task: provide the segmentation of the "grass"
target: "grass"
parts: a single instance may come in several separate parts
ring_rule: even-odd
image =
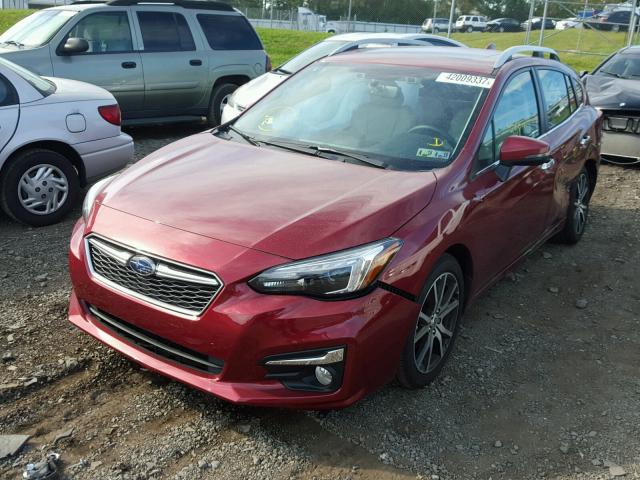
[[[626,34],[622,32],[618,33],[594,31],[590,29],[578,30],[572,29],[563,31],[551,31],[545,32],[545,46],[561,51],[581,50],[588,53],[582,54],[560,52],[561,59],[578,71],[592,69],[608,54],[620,48],[625,45]],[[281,64],[309,46],[329,36],[325,33],[259,28],[257,30],[275,67]],[[484,33],[476,32],[454,34],[453,37],[471,47],[483,48],[491,42],[495,43],[498,49],[503,49],[513,45],[524,44],[525,32],[509,33]],[[0,10],[0,32],[4,31],[20,19],[33,12],[29,10]],[[539,32],[532,32],[531,40],[537,43]]]

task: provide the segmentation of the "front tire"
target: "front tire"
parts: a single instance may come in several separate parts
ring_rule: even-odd
[[[239,86],[239,85],[232,83],[225,83],[215,88],[211,97],[207,119],[209,126],[214,127],[220,125],[222,116],[222,111],[227,102],[229,97]]]
[[[499,27],[499,32],[502,33],[506,32],[505,31],[505,28],[502,26]]]
[[[563,229],[555,238],[558,242],[568,244],[576,244],[581,238],[585,230],[588,218],[589,203],[591,196],[591,184],[588,171],[583,168],[570,187],[570,197],[565,224]]]
[[[36,227],[49,225],[59,222],[74,206],[78,198],[80,189],[78,174],[69,160],[61,154],[52,150],[36,148],[21,152],[11,160],[4,174],[0,180],[0,203],[6,214],[15,220]]]
[[[399,383],[406,388],[423,388],[436,378],[450,355],[458,331],[463,309],[465,297],[464,277],[460,266],[452,255],[445,254],[438,261],[428,278],[420,299],[422,307],[414,325],[409,334],[403,351],[397,376]]]

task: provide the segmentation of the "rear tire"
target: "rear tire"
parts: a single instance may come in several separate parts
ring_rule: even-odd
[[[557,234],[554,238],[557,242],[568,244],[576,244],[581,238],[585,230],[587,224],[589,203],[591,196],[591,184],[588,172],[584,167],[570,186],[570,197],[565,224],[562,231]]]
[[[57,152],[45,149],[35,148],[20,153],[10,161],[0,181],[0,205],[7,215],[17,221],[36,227],[50,225],[58,222],[74,207],[78,199],[80,188],[78,174],[68,158]]]
[[[453,256],[445,254],[437,262],[426,282],[420,300],[422,306],[419,315],[409,333],[401,358],[397,376],[399,382],[403,387],[413,389],[425,387],[437,377],[450,355],[458,332],[463,310],[465,295],[464,277],[460,266]]]
[[[436,34],[438,34],[440,30],[439,31],[439,27],[438,29],[437,27],[433,29],[433,33]]]
[[[611,31],[614,32],[619,32],[620,30],[620,25],[614,24],[613,26],[612,24]]]
[[[467,27],[466,31],[468,32],[466,33],[471,33],[473,32],[473,28],[474,27],[470,26],[468,27]]]
[[[207,123],[212,127],[220,125],[222,116],[222,111],[229,97],[239,86],[239,85],[232,83],[226,83],[220,85],[214,89],[211,97],[207,119]]]
[[[502,33],[506,32],[505,31],[505,28],[502,26],[499,27],[499,32]]]

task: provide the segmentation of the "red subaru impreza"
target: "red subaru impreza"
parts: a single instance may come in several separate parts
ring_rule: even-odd
[[[577,243],[585,229],[589,203],[598,172],[602,120],[591,105],[575,72],[559,62],[554,52],[534,47],[534,56],[522,56],[525,46],[505,51],[409,47],[342,54],[317,62],[290,78],[231,124],[181,140],[157,151],[120,174],[96,184],[87,195],[82,217],[71,238],[70,267],[73,284],[69,319],[80,328],[143,366],[232,402],[313,409],[346,407],[394,378],[408,388],[424,387],[437,376],[452,350],[465,306],[536,246],[552,237],[568,243]]]

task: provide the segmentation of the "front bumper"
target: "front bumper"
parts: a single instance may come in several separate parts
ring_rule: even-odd
[[[200,268],[216,271],[226,284],[200,318],[188,318],[147,303],[101,283],[93,278],[86,261],[85,224],[80,220],[73,231],[69,259],[73,288],[68,319],[77,327],[147,368],[231,402],[255,405],[313,409],[341,408],[349,405],[388,382],[394,377],[406,338],[418,314],[419,306],[404,298],[379,288],[361,298],[329,302],[296,296],[262,295],[247,287],[246,280],[266,266],[283,261],[269,255],[213,240],[203,241],[202,237],[138,219],[135,227],[126,224],[128,215],[113,211],[107,214],[101,210],[100,219],[108,217],[92,229],[104,237],[118,235],[118,240],[138,248],[144,242],[146,250],[168,258],[170,248],[173,260],[189,264],[201,258]],[[302,391],[286,387],[283,381],[273,378],[265,365],[265,359],[294,353],[336,348],[345,348],[345,358],[340,367],[341,384],[331,391]],[[171,345],[215,359],[222,365],[219,371],[205,371],[191,367],[143,347],[105,325],[89,308],[96,308]],[[251,273],[237,265],[250,262]],[[175,252],[185,252],[185,244],[190,247],[181,259]],[[222,257],[235,259],[225,265]],[[210,252],[221,252],[219,258]]]
[[[85,168],[85,176],[88,183],[99,178],[121,169],[132,159],[134,151],[134,143],[132,137],[122,132],[120,135],[104,139],[92,141],[74,145],[81,157]]]
[[[604,131],[603,134],[601,152],[603,159],[612,163],[629,165],[640,163],[640,134],[636,133],[620,133],[609,131]]]

